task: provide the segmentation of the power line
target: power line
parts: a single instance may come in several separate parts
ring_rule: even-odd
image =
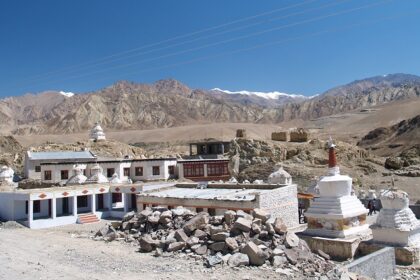
[[[117,69],[125,68],[143,63],[160,59],[174,56],[191,52],[223,44],[264,34],[275,31],[292,27],[312,22],[318,21],[323,19],[341,15],[350,13],[356,11],[376,6],[393,0],[382,0],[370,4],[361,6],[354,8],[348,9],[330,14],[309,19],[276,27],[232,38],[192,48],[163,55],[161,56],[146,59],[135,62],[129,63],[94,71],[89,73],[67,77],[68,78],[59,79],[56,81],[63,81],[75,79],[93,75]],[[45,84],[44,82],[39,84]]]
[[[327,4],[319,7],[311,8],[298,12],[274,18],[264,20],[259,22],[253,23],[247,25],[241,26],[207,35],[173,44],[154,49],[149,50],[141,52],[138,52],[124,56],[108,59],[100,62],[88,64],[82,68],[89,68],[110,63],[113,62],[135,57],[151,53],[162,50],[169,49],[174,47],[183,45],[201,40],[206,39],[225,34],[249,28],[255,26],[263,24],[267,22],[271,22],[287,18],[298,15],[304,14],[308,12],[323,9],[329,7],[335,6],[352,0],[343,0],[339,1],[334,1]],[[56,74],[60,74],[77,71],[78,67],[65,71],[54,73]],[[43,80],[49,78],[46,74],[44,77],[37,79],[31,81],[36,81]]]
[[[48,72],[43,74],[35,75],[34,78],[55,73],[88,65],[92,63],[96,63],[107,60],[111,58],[117,57],[134,52],[163,44],[169,42],[184,38],[190,37],[195,35],[222,28],[228,26],[260,17],[272,14],[304,5],[319,0],[308,0],[280,8],[265,12],[255,15],[239,19],[218,25],[206,28],[186,34],[180,35],[153,43],[127,50],[100,58],[83,63]]]
[[[413,15],[420,13],[420,8],[411,12],[405,13],[401,13],[397,15],[393,16],[380,18],[375,20],[371,20],[360,23],[356,23],[344,26],[320,31],[303,35],[275,41],[269,43],[261,44],[245,48],[238,49],[203,57],[201,57],[178,63],[170,64],[138,71],[125,72],[124,75],[128,75],[132,74],[149,72],[163,69],[170,68],[193,63],[200,61],[216,58],[257,49],[271,46],[278,45],[302,39],[309,37],[314,37],[329,33],[331,33],[354,28],[371,24],[373,24],[388,20],[392,20],[406,16]],[[95,81],[106,80],[109,77],[104,77],[100,79],[95,79]]]

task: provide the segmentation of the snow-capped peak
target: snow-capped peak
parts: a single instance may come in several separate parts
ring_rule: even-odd
[[[224,90],[219,88],[215,88],[211,90],[221,92],[228,94],[239,94],[251,96],[252,95],[267,99],[278,99],[281,97],[285,97],[297,99],[295,98],[306,99],[311,98],[303,95],[291,94],[284,93],[276,91],[270,92],[257,92],[241,90],[242,91],[234,91]]]
[[[71,92],[67,92],[61,91],[59,92],[62,96],[63,95],[66,97],[71,97],[75,95],[75,94]]]

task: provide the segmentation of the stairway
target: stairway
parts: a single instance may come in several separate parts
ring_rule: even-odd
[[[92,213],[86,213],[82,214],[79,214],[78,217],[78,223],[81,224],[85,224],[98,222],[100,221],[96,215]]]

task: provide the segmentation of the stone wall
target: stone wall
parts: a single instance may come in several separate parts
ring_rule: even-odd
[[[236,133],[236,137],[239,138],[246,138],[246,130],[244,129],[237,129]]]
[[[387,247],[370,254],[360,258],[354,261],[347,265],[347,269],[351,272],[370,277],[374,279],[385,279],[390,276],[394,275],[396,266],[395,259],[395,255],[394,248],[390,247]]]
[[[286,131],[282,131],[280,132],[272,132],[271,139],[275,141],[287,141],[285,142],[289,141],[289,133]]]
[[[296,185],[288,185],[280,188],[265,192],[260,195],[260,200],[259,207],[269,212],[275,217],[281,217],[286,225],[291,228],[298,227],[299,225],[298,210],[297,187]]]
[[[309,132],[306,130],[302,128],[299,128],[290,132],[290,142],[307,142],[309,139]]]

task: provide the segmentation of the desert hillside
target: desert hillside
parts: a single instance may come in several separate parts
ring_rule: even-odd
[[[338,87],[312,98],[295,98],[280,96],[282,102],[273,100],[269,107],[263,97],[256,95],[232,95],[221,91],[192,89],[176,80],[162,80],[152,84],[141,84],[123,81],[95,92],[66,96],[57,92],[46,92],[7,98],[0,101],[0,115],[3,121],[0,125],[3,134],[11,133],[20,135],[35,134],[64,134],[86,132],[97,120],[110,131],[163,128],[189,125],[215,123],[236,123],[277,124],[290,121],[306,121],[336,114],[358,110],[409,99],[418,99],[420,95],[420,77],[403,74],[394,74],[369,78]]]

